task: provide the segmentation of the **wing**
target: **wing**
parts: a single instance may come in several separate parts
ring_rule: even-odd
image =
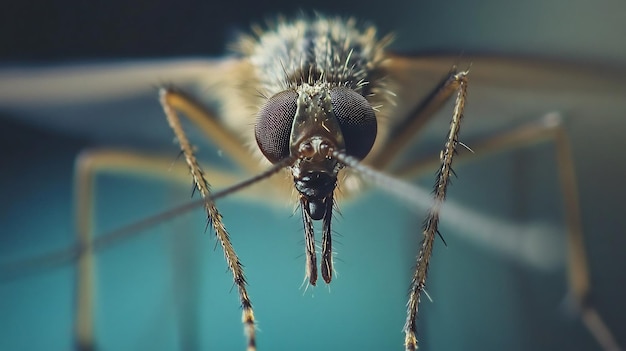
[[[419,57],[393,55],[386,64],[390,80],[396,84],[397,105],[390,114],[392,124],[408,116],[411,109],[424,98],[437,83],[455,66],[460,70],[470,69],[467,106],[465,112],[467,120],[463,127],[463,138],[469,139],[514,126],[533,119],[538,119],[550,112],[558,112],[571,122],[584,129],[592,121],[602,120],[606,123],[622,116],[621,111],[626,110],[626,84],[626,70],[622,67],[613,68],[588,65],[515,58],[478,56],[472,57],[438,56]],[[425,139],[440,143],[447,130],[452,110],[448,110],[429,124]]]
[[[118,63],[88,64],[45,67],[5,67],[0,70],[0,112],[9,118],[16,118],[24,122],[93,141],[99,143],[151,148],[171,145],[172,135],[165,121],[158,101],[157,87],[166,84],[171,84],[193,92],[199,90],[205,92],[227,80],[230,73],[241,63],[235,59],[206,60],[196,59],[180,59],[176,60],[124,61]],[[216,106],[210,99],[208,104]]]

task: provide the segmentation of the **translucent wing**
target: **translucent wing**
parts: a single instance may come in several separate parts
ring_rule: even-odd
[[[416,102],[421,100],[438,81],[454,66],[461,70],[470,69],[469,99],[466,111],[469,120],[463,127],[463,135],[466,140],[527,121],[537,119],[550,112],[558,112],[584,129],[591,123],[605,123],[619,116],[619,111],[624,111],[626,104],[626,87],[623,83],[626,78],[626,70],[623,66],[614,68],[527,59],[477,56],[444,56],[416,57],[393,55],[387,64],[390,80],[398,82],[396,91],[398,104],[391,115],[395,118],[401,118],[407,115]],[[447,129],[448,118],[435,118],[429,126],[431,133],[427,133],[426,138],[435,138],[438,143]]]
[[[4,115],[46,128],[101,143],[159,148],[171,144],[171,133],[164,120],[157,98],[157,87],[170,84],[192,91],[206,89],[223,81],[239,62],[234,59],[208,60],[192,59],[174,60],[126,61],[114,63],[32,67],[5,67],[0,70],[0,108]],[[207,82],[206,86],[199,88],[199,84]]]

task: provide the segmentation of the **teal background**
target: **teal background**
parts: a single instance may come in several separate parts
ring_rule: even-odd
[[[0,17],[3,64],[27,63],[32,64],[110,60],[140,57],[219,56],[230,38],[253,23],[280,13],[293,14],[312,5],[324,13],[348,14],[375,22],[383,32],[397,32],[395,50],[415,52],[479,52],[603,63],[623,67],[626,60],[624,2],[606,0],[598,2],[571,1],[381,2],[295,4],[290,2],[173,4],[169,2],[106,2],[89,5],[43,3],[37,8],[14,4]],[[550,145],[541,145],[481,159],[455,168],[459,176],[451,190],[449,199],[465,208],[518,228],[542,226],[545,239],[532,247],[550,262],[541,269],[512,254],[493,249],[496,236],[483,245],[469,226],[444,217],[443,230],[448,246],[437,240],[427,288],[433,303],[424,298],[420,308],[419,335],[422,350],[595,350],[600,349],[580,322],[566,312],[566,288],[562,249],[564,233],[559,191]],[[329,286],[303,289],[304,263],[300,217],[287,202],[283,208],[248,202],[243,195],[219,202],[235,246],[245,266],[258,324],[259,350],[402,350],[405,302],[424,210],[415,211],[378,191],[369,191],[352,202],[339,205],[342,213],[335,221],[338,278]],[[241,350],[245,347],[236,292],[212,233],[204,233],[204,216],[198,211],[162,224],[129,241],[100,253],[97,260],[96,336],[99,350]],[[86,148],[118,145],[80,135],[70,135],[23,122],[20,116],[5,110],[0,117],[0,256],[2,265],[72,245],[72,166],[77,153]],[[621,110],[609,116],[590,116],[588,127],[574,130],[574,149],[596,304],[622,345],[626,344],[624,319],[626,220],[623,215],[625,188],[621,182],[626,174],[621,139],[626,127]],[[15,279],[0,281],[0,350],[71,350],[75,271],[71,263],[58,267],[45,268]],[[104,175],[98,179],[97,233],[103,233],[188,200],[191,187],[121,175]],[[178,150],[166,142],[161,149],[174,160]],[[428,190],[434,178],[428,174],[417,182]]]

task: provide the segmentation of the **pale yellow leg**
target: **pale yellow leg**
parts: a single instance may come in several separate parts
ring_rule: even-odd
[[[78,244],[74,254],[63,256],[69,260],[77,258],[77,301],[75,323],[76,342],[78,350],[91,350],[95,349],[93,326],[94,317],[93,304],[95,299],[94,278],[94,253],[103,246],[110,243],[138,233],[138,230],[126,231],[120,235],[103,235],[95,242],[93,235],[95,186],[94,181],[97,175],[105,172],[109,173],[132,174],[142,177],[156,177],[186,185],[190,182],[189,170],[185,166],[171,157],[142,155],[128,151],[116,150],[99,150],[84,152],[77,158],[75,170],[75,215]],[[206,173],[216,185],[223,186],[233,183],[237,178],[232,174],[216,170],[211,170]],[[45,265],[45,260],[37,259],[40,264]],[[55,257],[59,255],[48,254],[47,257]]]

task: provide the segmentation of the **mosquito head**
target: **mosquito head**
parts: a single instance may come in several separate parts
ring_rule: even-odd
[[[364,158],[370,151],[375,140],[377,129],[376,116],[368,101],[358,93],[346,87],[340,86],[331,87],[328,83],[319,83],[311,85],[304,83],[291,90],[286,90],[271,97],[260,110],[255,129],[257,143],[261,151],[270,162],[275,163],[290,156],[296,158],[291,168],[295,186],[302,196],[301,200],[313,220],[322,219],[325,213],[325,201],[330,198],[336,184],[338,171],[344,166],[332,156],[332,150],[341,150],[358,159]]]

